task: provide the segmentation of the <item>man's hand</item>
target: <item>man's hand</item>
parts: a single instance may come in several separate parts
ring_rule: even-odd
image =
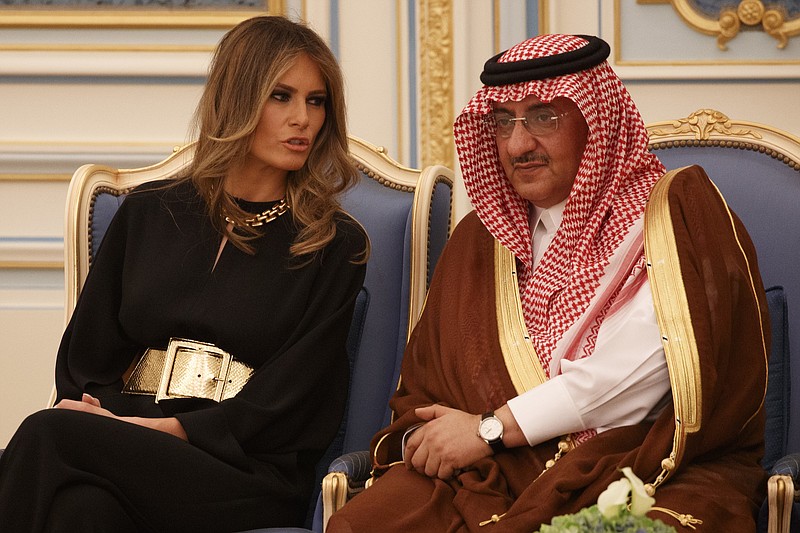
[[[488,444],[478,436],[477,431],[481,416],[435,404],[430,406],[415,409],[415,414],[427,422],[413,433],[408,439],[405,450],[405,462],[407,467],[425,475],[442,479],[449,479],[459,470],[469,467],[481,458],[491,455],[492,451]]]

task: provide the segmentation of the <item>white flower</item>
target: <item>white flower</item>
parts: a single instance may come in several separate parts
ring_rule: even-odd
[[[627,505],[628,497],[631,490],[631,485],[628,479],[623,478],[609,484],[608,488],[604,492],[599,495],[597,502],[598,508],[605,518],[611,518],[618,515],[623,508]]]
[[[656,500],[647,494],[643,483],[632,471],[629,467],[625,467],[621,470],[631,484],[631,504],[630,509],[632,514],[638,516],[643,516],[650,510]]]
[[[611,518],[619,514],[623,508],[627,507],[630,494],[630,510],[633,515],[642,516],[646,514],[655,503],[655,499],[646,494],[643,482],[628,467],[620,469],[625,477],[611,483],[605,491],[598,496],[597,506],[604,517]]]

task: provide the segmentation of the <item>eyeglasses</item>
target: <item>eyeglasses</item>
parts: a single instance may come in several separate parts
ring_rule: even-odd
[[[558,128],[559,119],[570,113],[570,111],[558,114],[553,108],[547,107],[538,107],[527,111],[522,117],[515,117],[506,112],[497,112],[486,116],[488,124],[494,129],[497,136],[504,138],[510,137],[514,130],[516,122],[521,122],[529,134],[539,136],[544,136],[554,133]]]

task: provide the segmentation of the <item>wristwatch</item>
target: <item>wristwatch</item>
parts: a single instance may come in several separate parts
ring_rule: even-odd
[[[490,411],[482,415],[478,430],[478,436],[481,438],[490,446],[494,453],[497,453],[506,450],[502,440],[504,429],[502,421],[494,415],[494,411]]]

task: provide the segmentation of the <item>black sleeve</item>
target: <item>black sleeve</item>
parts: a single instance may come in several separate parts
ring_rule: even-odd
[[[322,453],[337,431],[346,403],[349,368],[346,351],[346,342],[357,294],[363,285],[366,268],[364,264],[354,264],[353,260],[365,247],[366,235],[351,222],[339,221],[336,239],[315,259],[321,263],[313,288],[313,293],[300,321],[276,357],[270,358],[255,374],[239,394],[212,407],[175,415],[183,426],[191,443],[232,464],[243,464],[244,455],[275,455],[309,450]],[[284,301],[275,305],[291,305]]]

